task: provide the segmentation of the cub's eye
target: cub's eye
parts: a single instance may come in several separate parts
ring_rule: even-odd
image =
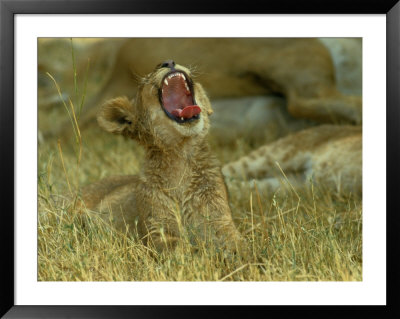
[[[157,69],[165,68],[169,66],[168,62],[164,62],[159,64],[156,66],[156,70]]]

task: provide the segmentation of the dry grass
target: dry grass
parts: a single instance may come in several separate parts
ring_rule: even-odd
[[[135,174],[139,171],[143,157],[143,151],[135,142],[109,135],[94,127],[79,133],[79,127],[74,126],[75,135],[68,144],[49,138],[38,145],[38,280],[45,281],[271,281],[362,281],[362,200],[347,194],[332,193],[315,186],[294,190],[288,184],[275,193],[262,192],[253,185],[240,185],[229,182],[230,203],[235,221],[239,229],[246,238],[252,253],[246,260],[240,256],[226,256],[212,247],[202,247],[194,253],[188,241],[184,237],[174,252],[159,254],[151,247],[146,247],[134,235],[118,233],[94,213],[86,211],[78,212],[66,197],[76,195],[79,187],[111,175]],[[251,147],[243,140],[239,140],[232,148],[214,145],[211,137],[211,145],[222,163],[240,156],[249,151]],[[65,117],[64,106],[40,111],[41,95],[39,91],[39,126],[44,130]],[[79,110],[82,96],[78,94],[74,103],[66,104],[71,110]],[[75,78],[74,91],[78,92]],[[58,94],[54,87],[53,94]]]
[[[69,190],[56,140],[39,147],[38,242],[38,279],[43,281],[76,280],[103,281],[163,281],[168,280],[191,281],[237,280],[254,281],[281,281],[294,280],[345,281],[362,279],[362,208],[360,199],[311,188],[295,191],[284,187],[275,194],[261,193],[255,187],[230,184],[230,202],[235,220],[240,230],[246,237],[252,252],[250,259],[226,258],[213,248],[205,247],[193,254],[189,243],[184,238],[175,252],[159,255],[131,235],[118,233],[94,214],[89,212],[78,213],[65,198]],[[77,171],[76,154],[72,146],[63,146],[63,159],[72,189],[109,175],[138,173],[144,152],[133,142],[106,134],[94,129],[85,134],[80,167]]]

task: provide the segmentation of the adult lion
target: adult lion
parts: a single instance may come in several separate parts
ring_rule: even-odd
[[[91,58],[91,68],[96,68],[107,59],[108,71],[102,75],[106,78],[95,96],[86,103],[81,121],[81,128],[92,122],[95,117],[97,106],[113,96],[124,95],[133,98],[139,86],[134,77],[140,77],[160,61],[171,58],[191,68],[196,79],[202,83],[212,99],[274,94],[285,96],[288,111],[295,117],[313,120],[319,122],[360,124],[362,119],[361,96],[343,95],[337,88],[334,65],[330,52],[320,40],[315,38],[140,38],[131,39],[109,39],[96,42],[83,55]],[[79,74],[84,74],[84,67],[83,63]]]

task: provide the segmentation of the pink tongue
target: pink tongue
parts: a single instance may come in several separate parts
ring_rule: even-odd
[[[177,117],[183,118],[186,119],[192,118],[194,116],[200,113],[201,112],[201,108],[199,106],[195,105],[189,105],[191,106],[187,106],[183,109],[176,109],[172,110],[171,114]]]

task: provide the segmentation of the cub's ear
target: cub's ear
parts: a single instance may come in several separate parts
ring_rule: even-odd
[[[105,102],[97,116],[97,120],[100,127],[101,127],[105,130],[114,134],[119,134],[132,137],[135,135],[135,122],[134,109],[131,102],[125,97],[119,97]]]
[[[207,113],[207,115],[211,115],[213,112],[210,101],[209,100],[204,89],[203,88],[201,84],[197,83],[195,85],[195,90],[197,91],[196,98],[197,102],[199,103],[201,107],[205,109]]]

